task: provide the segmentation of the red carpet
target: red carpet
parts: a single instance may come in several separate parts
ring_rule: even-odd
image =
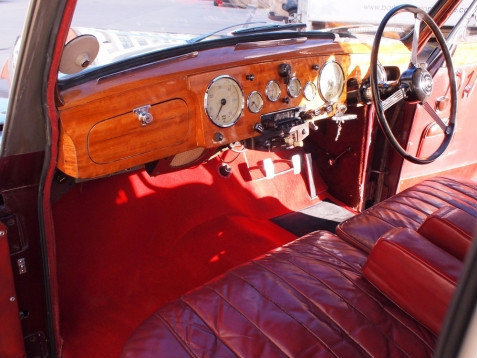
[[[286,174],[267,180],[251,181],[242,156],[231,164],[233,175],[224,179],[218,172],[219,160],[215,159],[205,165],[152,178],[141,171],[78,184],[55,204],[54,211],[57,240],[57,256],[61,321],[61,333],[65,341],[65,358],[118,357],[124,342],[135,327],[160,306],[234,266],[294,239],[293,235],[268,221],[272,217],[309,206],[318,201],[310,201],[303,175]],[[253,178],[264,176],[259,164],[263,156],[272,157],[271,153],[254,153],[248,151],[247,155]],[[234,159],[235,154],[231,153],[224,160]]]

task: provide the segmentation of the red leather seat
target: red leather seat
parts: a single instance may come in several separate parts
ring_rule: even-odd
[[[432,242],[457,258],[463,261],[470,247],[477,230],[477,218],[458,208],[448,206],[444,206],[426,218],[419,228],[418,232]]]
[[[338,232],[342,237],[323,231],[315,232],[230,271],[207,284],[162,307],[137,328],[124,347],[122,358],[184,357],[431,357],[447,306],[455,286],[462,263],[460,255],[465,255],[466,245],[472,226],[468,225],[468,220],[477,217],[477,184],[470,181],[460,181],[449,178],[439,178],[428,180],[401,193],[346,221],[339,226]],[[456,246],[452,240],[455,234],[459,236]],[[427,234],[435,236],[432,241],[422,235]],[[430,302],[437,293],[439,300]],[[451,208],[439,211],[444,205]],[[447,230],[439,229],[443,224]]]
[[[330,232],[315,232],[299,239],[294,242],[230,271],[217,279],[164,306],[139,326],[129,339],[122,353],[122,358],[161,357],[389,357],[431,357],[436,338],[434,334],[382,294],[362,276],[362,269],[368,255]]]
[[[393,228],[400,227],[417,230],[426,219],[430,215],[440,208],[446,206],[459,209],[471,217],[477,218],[477,182],[466,180],[442,177],[435,178],[426,180],[386,200],[339,224],[336,230],[338,235],[366,252],[370,252],[376,241],[385,233]]]
[[[444,318],[463,266],[463,262],[451,254],[431,242],[414,230],[402,228],[395,228],[381,237],[376,243],[370,253],[363,270],[364,276],[383,293],[400,307],[433,332],[439,334]]]

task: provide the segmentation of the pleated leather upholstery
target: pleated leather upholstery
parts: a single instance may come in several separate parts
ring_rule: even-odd
[[[473,181],[442,177],[436,177],[422,182],[370,208],[338,225],[336,232],[339,236],[366,251],[370,252],[375,242],[386,232],[396,227],[402,227],[417,230],[427,217],[443,206],[448,206],[458,208],[474,217],[477,217],[477,183]]]
[[[433,332],[439,335],[444,318],[463,266],[463,262],[446,251],[437,246],[414,230],[401,228],[396,228],[388,232],[377,241],[370,253],[363,269],[363,275],[384,294],[404,310]]]
[[[309,234],[283,247],[232,270],[215,280],[164,306],[137,328],[128,341],[122,353],[122,358],[183,357],[419,357],[431,357],[436,338],[433,334],[380,293],[362,275],[362,268],[368,255],[331,233],[322,231]]]
[[[435,244],[456,257],[463,261],[471,245],[473,238],[477,232],[477,218],[457,208],[448,206],[444,206],[426,218],[422,225],[419,227],[418,232],[427,238]]]

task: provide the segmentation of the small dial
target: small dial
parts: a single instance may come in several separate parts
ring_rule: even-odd
[[[258,113],[262,108],[264,103],[262,97],[260,93],[256,91],[252,91],[249,95],[247,99],[247,106],[251,113]]]
[[[266,97],[272,102],[276,102],[280,98],[281,94],[280,84],[276,81],[272,80],[267,83],[266,87],[265,92]]]
[[[344,73],[342,68],[337,62],[331,61],[325,64],[321,69],[320,76],[318,82],[318,86],[320,94],[323,99],[328,102],[336,102],[339,98],[343,92],[344,88]]]
[[[239,119],[244,107],[244,96],[240,86],[236,80],[229,76],[219,76],[210,83],[206,91],[204,98],[204,106],[208,117],[214,124],[220,127],[227,127],[231,126]]]
[[[288,85],[287,86],[287,93],[293,98],[295,98],[299,96],[301,92],[301,84],[299,80],[295,77],[292,77],[289,81]]]
[[[305,90],[303,90],[305,98],[309,101],[312,101],[316,96],[317,92],[317,88],[315,84],[313,82],[309,81],[305,84],[304,89]]]

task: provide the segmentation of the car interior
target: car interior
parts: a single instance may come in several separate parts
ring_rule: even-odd
[[[477,47],[474,36],[447,45],[443,34],[425,12],[411,5],[396,6],[374,34],[357,34],[347,27],[331,31],[295,31],[294,25],[282,32],[245,32],[229,38],[197,42],[147,54],[59,78],[54,94],[55,109],[50,112],[52,162],[45,188],[51,211],[38,219],[36,208],[22,208],[22,217],[12,216],[8,236],[12,261],[26,256],[30,263],[29,275],[14,274],[27,356],[46,356],[52,348],[63,358],[100,357],[432,357],[477,228],[477,152],[474,145],[477,66],[473,53]],[[395,13],[406,12],[420,19],[406,39],[388,37],[386,23]],[[66,72],[78,48],[94,46],[97,35],[75,33],[63,25],[63,35],[72,54],[60,67]],[[27,242],[21,238],[35,233],[9,234],[29,219],[50,221],[44,242]],[[7,216],[38,188],[26,186],[12,196],[3,192]],[[47,320],[39,307],[48,307],[51,338],[38,333]],[[37,286],[36,296],[28,293],[36,282],[46,282],[47,286]],[[429,12],[437,22],[442,14]]]

